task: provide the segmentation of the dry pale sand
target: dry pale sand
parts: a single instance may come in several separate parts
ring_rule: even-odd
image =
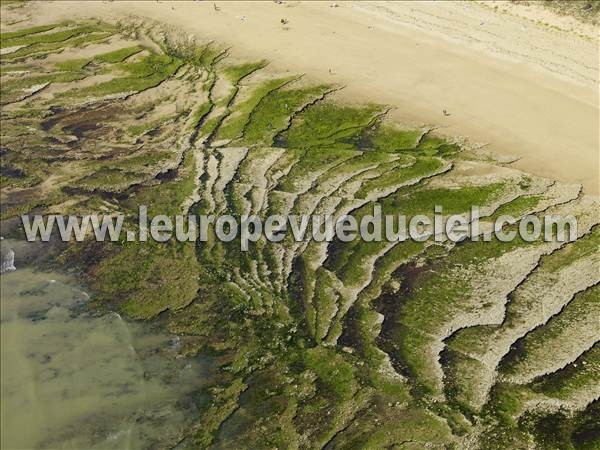
[[[231,45],[234,55],[252,59],[268,58],[276,68],[309,74],[312,79],[345,84],[344,96],[351,99],[384,103],[398,107],[394,113],[402,122],[435,124],[446,135],[467,137],[472,143],[484,143],[497,155],[519,155],[514,167],[563,181],[582,183],[587,193],[599,194],[599,30],[532,7],[512,7],[503,2],[337,2],[337,8],[330,2],[215,2],[199,1],[177,2],[156,1],[108,2],[44,2],[36,6],[36,21],[90,16],[122,18],[127,13],[158,20],[191,34]],[[285,26],[279,22],[283,17],[289,21]],[[443,108],[451,114],[445,117]]]

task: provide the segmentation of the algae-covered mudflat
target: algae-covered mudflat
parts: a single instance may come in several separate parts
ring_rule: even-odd
[[[261,239],[243,253],[236,242],[222,242],[212,235],[208,242],[115,242],[75,241],[51,247],[36,268],[70,273],[91,294],[84,306],[87,313],[110,317],[111,312],[155,328],[157,334],[177,337],[176,358],[209,361],[211,377],[183,392],[175,388],[185,419],[164,422],[160,439],[120,440],[111,447],[104,427],[80,426],[80,434],[43,436],[28,444],[36,448],[65,447],[73,442],[96,448],[189,448],[483,448],[596,448],[600,443],[600,303],[599,202],[580,187],[519,171],[458,140],[442,137],[430,126],[406,128],[391,120],[388,105],[353,103],[340,99],[338,83],[316,83],[308,76],[270,67],[268,61],[234,58],[224,43],[199,41],[161,24],[129,17],[119,21],[75,20],[32,25],[29,5],[4,1],[1,49],[2,236],[21,239],[20,214],[124,215],[131,230],[137,227],[138,206],[146,205],[150,214],[298,215],[302,214],[365,215],[378,203],[385,214],[428,214],[439,204],[447,214],[468,214],[472,204],[480,206],[483,228],[499,215],[573,214],[578,222],[576,241],[404,242],[297,242],[287,238],[276,244]],[[92,421],[104,417],[102,390],[98,390]],[[11,412],[2,401],[2,427],[12,426]],[[75,320],[73,340],[86,335]],[[11,341],[3,336],[2,351],[18,347]]]

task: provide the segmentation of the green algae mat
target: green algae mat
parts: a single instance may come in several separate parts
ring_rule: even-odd
[[[1,35],[1,215],[4,233],[20,236],[15,222],[21,214],[125,214],[135,229],[139,205],[146,205],[150,214],[322,214],[362,216],[378,204],[386,214],[427,214],[440,204],[448,214],[467,214],[471,205],[480,205],[483,224],[502,214],[573,214],[579,219],[576,242],[395,242],[295,242],[287,238],[276,244],[261,240],[242,253],[236,243],[221,242],[212,236],[207,242],[71,242],[55,249],[46,263],[77,273],[92,293],[91,308],[159,324],[162,331],[179,335],[181,356],[210,355],[217,365],[215,381],[202,390],[201,412],[172,446],[177,448],[486,449],[539,448],[543,449],[596,448],[600,445],[600,294],[600,233],[597,201],[582,194],[579,186],[565,185],[507,168],[482,154],[439,136],[431,129],[407,129],[389,121],[386,105],[351,105],[336,100],[339,86],[314,84],[300,75],[273,72],[265,61],[237,61],[216,43],[198,43],[180,39],[154,25],[89,22],[61,23],[9,30]]]

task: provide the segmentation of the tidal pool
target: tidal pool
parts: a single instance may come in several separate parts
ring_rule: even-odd
[[[176,358],[177,337],[151,332],[148,326],[123,320],[118,314],[94,315],[84,308],[89,296],[78,286],[76,278],[57,273],[37,271],[28,267],[21,267],[16,263],[16,270],[6,271],[0,276],[1,292],[1,446],[3,450],[23,449],[140,449],[173,447],[198,416],[197,407],[203,399],[200,391],[211,379],[211,361],[207,358]],[[10,256],[11,246],[17,254],[22,243],[2,241],[2,261]]]

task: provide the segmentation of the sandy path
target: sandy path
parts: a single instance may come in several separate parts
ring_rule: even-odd
[[[510,9],[513,14],[496,12],[489,5],[470,2],[337,2],[340,7],[330,7],[331,2],[217,2],[218,12],[209,1],[161,2],[77,2],[41,2],[35,6],[37,21],[50,21],[57,17],[96,16],[122,17],[126,12],[162,21],[189,33],[232,45],[234,54],[247,58],[268,58],[276,68],[308,73],[313,79],[346,84],[343,96],[353,99],[380,102],[399,107],[394,114],[401,120],[411,123],[426,123],[441,127],[444,134],[466,136],[474,143],[487,143],[494,153],[521,157],[513,166],[533,173],[565,181],[582,183],[589,194],[599,194],[599,162],[598,29],[580,26],[576,31],[589,37],[585,39],[573,33],[550,28],[516,15],[515,11],[536,19],[553,17],[539,10]],[[290,21],[285,28],[279,21],[282,17]],[[559,25],[566,21],[554,17]],[[445,108],[451,116],[442,115]]]

